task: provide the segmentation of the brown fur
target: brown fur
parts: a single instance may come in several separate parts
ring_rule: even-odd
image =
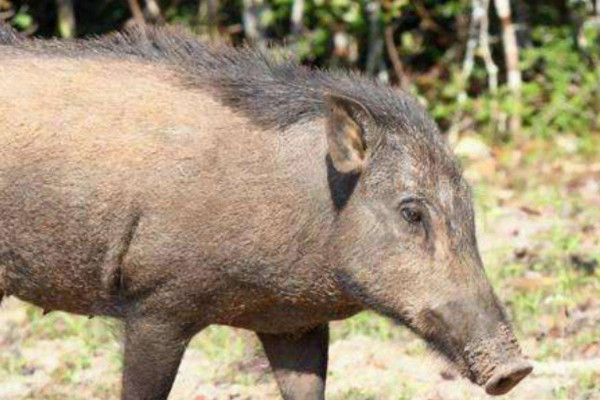
[[[433,124],[412,101],[364,82],[352,88],[350,80],[340,77],[341,93],[335,93],[336,76],[322,75],[306,84],[321,94],[311,100],[297,91],[299,107],[274,84],[258,85],[253,98],[240,82],[238,104],[224,77],[200,64],[217,53],[202,54],[190,38],[153,31],[160,57],[135,48],[149,45],[138,37],[127,51],[109,41],[73,44],[16,42],[0,48],[0,197],[0,290],[49,309],[121,318],[127,323],[123,399],[165,399],[189,338],[210,323],[237,326],[259,333],[286,399],[323,399],[325,386],[327,322],[370,308],[408,325],[459,366],[464,374],[483,384],[497,368],[480,368],[471,360],[487,365],[511,362],[520,356],[504,314],[485,276],[477,250],[469,190]],[[279,92],[283,110],[302,114],[286,118],[281,109],[259,118],[251,99],[264,106]],[[226,50],[238,69],[255,59]],[[474,357],[463,350],[469,344],[486,350]],[[182,59],[182,42],[196,58]],[[413,114],[396,118],[389,115],[394,109]],[[350,97],[358,89],[371,90],[373,94]],[[421,219],[409,222],[406,209]],[[482,340],[495,340],[495,346],[481,346]],[[325,97],[332,110],[323,108]],[[197,64],[198,75],[189,72]],[[494,353],[508,351],[504,358]]]
[[[291,243],[289,221],[296,218],[287,205],[291,197],[301,198],[302,194],[287,187],[280,190],[281,195],[266,208],[240,201],[258,191],[254,182],[271,169],[280,170],[275,155],[264,157],[250,149],[276,145],[277,136],[252,127],[245,118],[220,105],[205,94],[180,88],[172,84],[172,74],[159,67],[115,61],[40,60],[16,57],[1,63],[0,74],[11,77],[0,84],[1,115],[10,115],[9,127],[2,125],[3,144],[7,155],[14,155],[15,167],[20,176],[26,172],[25,158],[32,164],[25,177],[14,177],[31,183],[29,198],[36,196],[55,198],[57,194],[68,199],[47,210],[47,204],[32,204],[28,214],[36,219],[14,223],[32,230],[43,224],[55,229],[65,242],[76,242],[81,228],[94,231],[108,221],[117,240],[112,244],[108,236],[102,241],[108,255],[102,257],[102,262],[114,263],[110,254],[123,244],[122,236],[129,228],[133,214],[140,213],[138,226],[125,258],[136,264],[144,264],[134,259],[139,237],[147,229],[151,237],[161,229],[161,240],[183,248],[177,250],[197,252],[196,246],[176,243],[183,239],[189,242],[195,232],[199,237],[195,240],[216,251],[223,245],[218,238],[258,236],[255,240],[269,257],[279,258],[278,253]],[[86,298],[105,297],[104,288],[91,286],[102,281],[93,276],[97,271],[94,264],[88,275],[70,285],[59,284],[72,299],[61,298],[54,308],[87,314]],[[296,279],[304,279],[306,284],[285,293],[292,303],[323,278],[322,273],[308,270],[305,278],[298,274]],[[96,205],[76,202],[87,194],[102,200],[117,199],[119,209],[94,209]],[[44,266],[44,271],[33,271],[35,266],[29,265],[31,275],[35,274],[45,282],[63,276]],[[239,158],[241,165],[224,165],[214,171],[215,161],[220,155]],[[87,226],[70,226],[79,221],[60,221],[60,217],[84,212]],[[56,259],[56,267],[60,268],[68,255],[60,247],[45,256]],[[140,277],[132,279],[126,266],[122,272],[124,280],[141,286]],[[227,310],[219,319],[235,321],[235,310]],[[155,227],[144,216],[149,202],[152,209]],[[240,284],[253,284],[254,277],[239,276]],[[174,251],[149,244],[153,252]],[[202,228],[192,215],[202,212]],[[228,219],[243,217],[244,223],[228,223]],[[30,200],[22,198],[19,207],[29,207]],[[191,265],[180,268],[192,267],[203,257],[198,255]],[[17,236],[34,237],[33,232],[24,232]],[[8,179],[4,185],[15,187],[17,183]],[[272,276],[268,279],[285,281],[286,277]],[[189,282],[195,286],[213,282]],[[34,139],[42,148],[30,146]],[[213,213],[211,207],[219,207],[219,212]],[[45,216],[46,211],[60,215]],[[85,183],[86,189],[79,188],[79,183]],[[74,249],[73,253],[82,253],[82,249]],[[160,225],[168,219],[170,225]],[[245,249],[231,249],[243,253]],[[26,81],[26,94],[22,89]]]

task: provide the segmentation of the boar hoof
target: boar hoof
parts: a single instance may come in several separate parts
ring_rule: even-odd
[[[486,393],[490,395],[502,395],[508,392],[532,371],[533,367],[528,363],[524,361],[519,361],[499,368],[497,372],[492,376],[485,386]]]

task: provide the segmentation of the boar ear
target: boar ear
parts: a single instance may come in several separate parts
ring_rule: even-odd
[[[364,165],[366,154],[366,144],[364,126],[371,119],[370,114],[363,105],[352,99],[330,94],[325,94],[324,99],[326,110],[326,123],[327,139],[329,151],[333,164],[336,170],[341,173],[358,172],[362,170]]]

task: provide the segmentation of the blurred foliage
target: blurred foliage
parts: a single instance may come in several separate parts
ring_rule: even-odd
[[[403,87],[416,94],[429,108],[443,129],[477,133],[492,141],[508,141],[532,136],[551,139],[557,133],[573,134],[583,139],[600,132],[600,12],[593,8],[593,0],[512,0],[512,12],[517,31],[523,80],[520,100],[505,87],[504,53],[501,37],[502,29],[493,6],[490,6],[490,43],[495,64],[500,67],[500,90],[496,93],[489,92],[484,64],[477,56],[473,73],[466,81],[462,71],[471,15],[471,0],[431,0],[304,0],[301,19],[295,27],[291,11],[298,0],[199,0],[216,3],[217,10],[212,19],[207,16],[198,0],[159,0],[160,16],[157,22],[184,25],[208,39],[210,31],[220,39],[237,45],[249,37],[243,16],[251,4],[261,27],[261,39],[272,44],[291,44],[302,62],[319,67],[359,69],[397,85],[400,73],[408,84]],[[73,0],[77,36],[82,37],[120,29],[132,21],[129,0]],[[27,34],[47,37],[58,35],[57,6],[54,0],[0,0],[0,17]],[[510,132],[506,119],[516,115],[523,121],[519,132]],[[143,10],[148,0],[136,0]],[[462,92],[468,95],[459,101]],[[391,36],[383,34],[391,29]],[[398,54],[390,54],[390,47]]]

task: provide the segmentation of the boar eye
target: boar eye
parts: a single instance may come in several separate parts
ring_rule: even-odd
[[[413,207],[405,207],[401,209],[401,211],[402,217],[408,222],[412,224],[415,224],[421,222],[422,218],[422,213],[418,210]]]

